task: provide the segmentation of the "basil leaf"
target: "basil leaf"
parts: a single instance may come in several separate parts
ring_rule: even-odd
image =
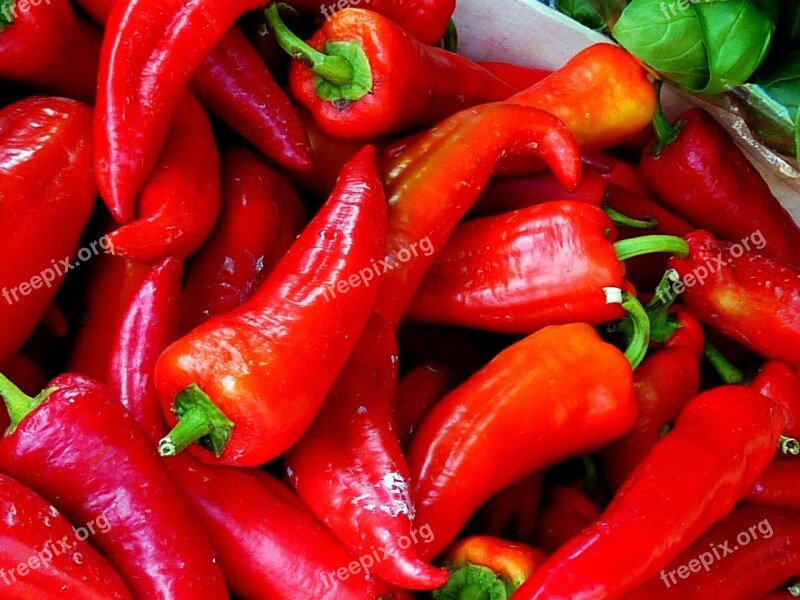
[[[606,24],[604,20],[591,4],[588,0],[556,0],[556,9],[560,12],[580,23],[585,26],[596,31],[601,31],[606,28]]]

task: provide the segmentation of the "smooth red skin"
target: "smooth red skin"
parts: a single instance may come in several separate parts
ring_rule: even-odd
[[[12,24],[0,29],[0,79],[33,86],[49,92],[89,103],[94,101],[102,35],[76,14],[68,0],[47,0],[44,6],[27,5],[29,9],[26,13],[17,8],[17,15]]]
[[[766,182],[729,135],[706,111],[692,107],[677,118],[685,122],[676,139],[655,156],[651,151],[652,143],[642,154],[639,170],[648,187],[654,192],[662,203],[698,227],[710,231],[718,238],[737,243],[759,229],[767,242],[762,252],[800,268],[800,228],[770,190]]]
[[[191,452],[205,462],[243,466],[259,466],[285,451],[300,438],[316,415],[368,319],[377,295],[376,285],[359,286],[342,295],[329,287],[356,275],[384,253],[387,208],[374,161],[374,149],[366,146],[343,170],[337,189],[254,296],[238,309],[204,323],[166,349],[156,365],[155,379],[163,411],[171,426],[177,422],[170,409],[177,393],[195,382],[235,425],[230,441],[219,459],[194,443]]]
[[[79,540],[72,525],[48,502],[21,484],[4,475],[0,475],[0,514],[3,518],[0,528],[0,562],[4,583],[3,598],[9,600],[28,600],[32,598],[51,600],[67,597],[79,600],[131,600],[132,596],[117,572],[88,542]],[[31,557],[36,557],[37,570],[31,569],[24,577],[19,575],[16,566],[28,562]],[[57,542],[65,538],[73,547],[64,551]],[[45,546],[50,552],[50,561],[45,569],[41,559],[49,560]],[[95,536],[107,535],[98,526]],[[62,554],[57,557],[48,542]],[[14,567],[14,573],[9,572]]]
[[[66,366],[68,372],[78,373],[108,384],[109,357],[116,342],[116,334],[125,309],[132,299],[137,289],[148,275],[150,267],[122,257],[100,255],[93,260],[90,274],[85,287],[84,298],[85,307],[81,311],[86,321],[79,327],[69,354]],[[15,379],[9,378],[16,383]]]
[[[0,371],[20,388],[24,393],[34,396],[40,392],[45,386],[47,382],[42,366],[33,359],[23,354],[17,354],[10,360],[3,365]],[[5,407],[0,407],[0,431],[4,430],[9,424],[7,413]]]
[[[475,202],[491,177],[495,164],[505,156],[537,156],[545,161],[565,188],[574,190],[580,179],[580,160],[577,145],[562,123],[550,115],[534,109],[496,102],[457,113],[433,128],[399,152],[386,166],[384,179],[389,207],[389,228],[387,238],[387,255],[394,268],[383,275],[376,310],[395,325],[399,323],[425,275],[459,222]],[[427,238],[434,249],[430,256],[418,255],[411,261],[400,264],[396,257],[398,253]]]
[[[755,391],[771,399],[783,409],[785,420],[784,435],[795,438],[800,438],[800,376],[793,371],[788,365],[777,361],[768,361],[762,367],[754,379],[750,382],[750,387]]]
[[[669,589],[660,577],[656,576],[636,590],[625,596],[625,600],[654,600],[675,598],[682,600],[698,600],[710,598],[723,598],[733,600],[750,600],[758,598],[797,576],[800,571],[800,552],[797,541],[800,536],[800,519],[795,515],[759,507],[742,506],[736,509],[708,530],[665,568]],[[677,584],[673,584],[668,573],[720,544],[730,541],[729,550],[738,549],[712,563],[707,571],[701,566],[700,572],[691,572],[688,578],[682,579],[676,575]],[[749,531],[751,527],[756,527],[766,519],[773,532],[772,537],[766,538],[756,529],[757,540],[753,540]],[[736,541],[737,535],[746,531],[751,541],[745,545],[741,545]],[[719,548],[718,552],[721,556],[725,552]]]
[[[544,471],[538,471],[511,485],[497,493],[485,503],[476,514],[475,519],[478,530],[492,536],[522,540],[530,540],[538,521],[544,481]]]
[[[115,343],[111,349],[108,361],[107,379],[109,387],[129,413],[154,444],[165,434],[165,424],[157,396],[153,379],[153,372],[160,353],[176,336],[180,305],[183,268],[181,261],[168,257],[152,269],[134,292],[114,332]]]
[[[504,100],[515,92],[513,88],[479,65],[460,55],[420,43],[410,33],[379,14],[357,8],[350,8],[337,12],[307,43],[323,53],[326,43],[345,41],[359,43],[368,58],[372,75],[372,90],[362,98],[344,104],[322,99],[317,94],[315,76],[311,68],[301,61],[295,59],[290,69],[290,86],[295,98],[309,110],[325,132],[338,137],[369,140],[379,136],[432,125],[456,112],[479,104]]]
[[[89,107],[74,101],[60,98],[31,97],[0,109],[0,203],[3,207],[0,217],[4,265],[0,272],[0,290],[8,289],[0,304],[0,364],[10,359],[25,342],[45,313],[66,274],[57,275],[49,288],[41,283],[26,296],[17,291],[18,300],[14,301],[12,290],[61,260],[77,250],[81,234],[91,214],[97,194],[91,171],[91,139],[92,113]]]
[[[586,203],[598,207],[602,207],[606,191],[606,184],[601,175],[591,171],[587,171],[583,173],[577,188],[568,192],[549,171],[526,177],[512,177],[494,178],[489,182],[469,214],[475,217],[490,216],[522,209],[556,200],[569,200]]]
[[[390,20],[407,31],[418,40],[424,44],[433,45],[441,40],[445,32],[448,22],[452,16],[456,5],[455,0],[414,0],[410,2],[406,0],[371,0],[364,4],[366,8]],[[338,14],[338,10],[323,12],[322,7],[330,7],[324,0],[289,0],[288,4],[299,10],[312,13],[319,17],[324,16],[328,19],[332,12]],[[352,3],[353,7],[358,3]]]
[[[182,97],[157,163],[143,189],[139,200],[137,219],[107,234],[115,254],[148,264],[155,264],[167,257],[186,258],[199,249],[213,230],[220,208],[220,177],[219,156],[210,121],[198,101],[188,92]]]
[[[533,545],[541,548],[550,554],[556,551],[572,538],[577,535],[600,516],[600,512],[597,507],[585,494],[571,486],[559,485],[553,485],[545,491],[545,504],[540,510],[539,517],[532,540]]]
[[[452,325],[508,333],[530,333],[544,326],[583,321],[594,325],[620,318],[625,312],[619,305],[607,303],[603,287],[627,288],[624,265],[619,261],[613,246],[613,223],[600,208],[572,201],[556,201],[496,216],[473,220],[459,225],[426,275],[405,317],[410,321]]]
[[[409,589],[434,589],[445,585],[448,572],[433,567],[420,558],[420,544],[400,545],[402,537],[410,540],[414,510],[409,492],[409,470],[399,442],[393,428],[391,404],[396,385],[398,355],[394,331],[380,316],[373,316],[365,328],[357,345],[337,379],[316,419],[300,440],[284,457],[290,481],[311,510],[341,539],[356,556],[366,556],[375,548],[384,548],[388,556],[371,568],[376,574],[390,583]]]
[[[209,240],[193,257],[187,269],[181,312],[181,331],[189,331],[207,320],[237,308],[254,294],[294,241],[305,223],[305,208],[291,184],[283,174],[268,166],[254,153],[242,147],[233,147],[222,155],[222,211],[218,222]]]
[[[683,305],[675,304],[670,307],[670,312],[677,318],[680,328],[673,333],[663,345],[664,348],[671,349],[683,348],[691,352],[699,362],[704,353],[705,337],[705,332],[700,324]]]
[[[211,547],[169,476],[156,450],[132,418],[102,384],[79,375],[61,375],[49,384],[56,388],[40,406],[24,418],[13,433],[5,435],[0,443],[0,470],[26,485],[54,504],[72,523],[87,523],[103,514],[112,526],[106,534],[93,536],[92,541],[119,571],[136,597],[190,600],[194,598],[228,598],[219,569],[215,564]]]
[[[656,444],[619,490],[600,518],[556,552],[516,593],[516,600],[542,599],[619,598],[654,576],[685,549],[711,525],[725,516],[747,493],[773,457],[783,426],[783,413],[772,401],[741,386],[722,386],[698,395],[687,404],[672,430]]]
[[[493,571],[505,582],[513,583],[522,581],[531,575],[546,559],[546,554],[540,549],[490,536],[472,536],[459,540],[449,547],[443,557],[444,563],[459,567],[467,563],[485,567]]]
[[[424,363],[414,368],[398,380],[394,399],[391,406],[395,432],[403,449],[407,446],[419,425],[435,404],[455,385],[455,373],[446,366],[433,363]]]
[[[182,93],[192,74],[232,25],[238,16],[261,5],[261,0],[239,0],[209,3],[196,1],[168,0],[154,4],[149,0],[135,0],[116,3],[110,12],[101,54],[95,122],[95,174],[101,194],[113,217],[120,223],[126,223],[133,218],[135,201],[157,159]]]
[[[630,364],[618,350],[602,341],[592,327],[581,323],[545,328],[504,350],[485,367],[445,397],[423,422],[408,451],[408,459],[414,484],[412,494],[416,507],[415,524],[429,524],[436,538],[422,549],[426,556],[434,556],[453,540],[472,514],[493,494],[529,474],[583,453],[594,451],[630,429],[635,422],[636,410]]]
[[[588,170],[599,172],[609,185],[621,188],[642,196],[648,196],[648,189],[643,182],[636,165],[617,158],[605,152],[592,152],[582,155],[583,166]]]
[[[537,83],[553,72],[549,70],[530,67],[526,67],[510,63],[493,61],[481,61],[479,64],[515,89],[515,91],[521,91]]]
[[[795,459],[781,461],[773,461],[761,475],[744,500],[746,504],[794,512],[800,512],[800,462]]]
[[[601,451],[600,456],[604,474],[613,491],[619,489],[638,465],[659,441],[665,425],[672,425],[688,402],[697,395],[700,384],[699,357],[686,348],[669,348],[648,356],[634,373],[634,387],[639,410],[636,425],[625,435],[613,441]]]
[[[751,251],[744,250],[740,257],[735,258],[729,253],[733,244],[717,240],[707,231],[699,230],[685,237],[691,251],[687,258],[671,257],[668,266],[677,270],[682,277],[694,273],[696,268],[710,261],[716,270],[700,285],[687,286],[681,297],[694,317],[764,357],[785,362],[795,368],[800,366],[800,270],[762,254],[751,245]],[[721,267],[713,260],[721,254],[725,266]]]

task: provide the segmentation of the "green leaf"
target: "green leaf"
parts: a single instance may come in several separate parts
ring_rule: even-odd
[[[556,0],[556,7],[558,11],[570,17],[585,26],[596,31],[603,31],[606,27],[606,23],[602,17],[588,0]]]
[[[798,109],[795,118],[795,138],[796,160],[800,166],[800,109]]]
[[[432,591],[432,600],[508,600],[508,594],[505,584],[490,568],[466,563],[457,568],[450,568],[451,572],[450,577],[444,587]]]
[[[758,138],[772,148],[782,153],[790,155],[795,155],[795,119],[792,113],[786,107],[775,100],[765,89],[755,84],[747,84],[737,88],[738,95],[742,96],[744,100],[744,117],[750,127]]]

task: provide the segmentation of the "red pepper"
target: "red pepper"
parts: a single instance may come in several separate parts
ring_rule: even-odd
[[[0,576],[4,584],[2,595],[6,600],[27,600],[31,598],[58,598],[67,596],[76,600],[102,600],[109,599],[130,600],[131,596],[121,578],[99,553],[77,534],[80,528],[89,534],[89,529],[82,523],[77,530],[44,499],[11,478],[0,474],[0,513],[3,517],[0,532]],[[98,536],[104,536],[110,523],[106,520],[98,523],[96,519],[91,522],[92,530]]]
[[[402,446],[406,447],[421,422],[434,406],[453,386],[456,374],[446,366],[433,363],[423,363],[410,371],[399,379],[392,407],[392,413],[395,432]]]
[[[600,208],[572,201],[555,201],[497,216],[473,220],[459,225],[423,281],[406,317],[412,321],[441,323],[511,333],[532,332],[544,326],[573,322],[585,322],[594,325],[622,317],[624,312],[619,305],[607,303],[604,287],[625,287],[624,266],[617,257],[613,243],[613,223]]]
[[[182,331],[188,331],[210,318],[218,316],[236,308],[254,294],[295,239],[305,221],[305,210],[297,194],[284,175],[269,167],[249,150],[242,148],[231,148],[222,156],[222,215],[210,239],[192,259],[187,271],[181,315]]]
[[[43,368],[33,359],[23,354],[17,354],[2,367],[2,372],[7,374],[8,377],[17,383],[20,388],[27,394],[35,394],[43,388],[47,382]],[[5,430],[9,424],[8,417],[4,407],[0,407],[0,430]]]
[[[101,55],[95,135],[95,173],[102,196],[113,216],[119,223],[126,223],[133,217],[135,199],[156,161],[179,100],[191,75],[221,39],[239,15],[260,5],[260,0],[216,1],[212,3],[187,3],[181,0],[166,0],[155,5],[149,0],[133,0],[116,3],[109,16]]]
[[[444,554],[443,561],[451,572],[451,576],[445,587],[435,592],[436,600],[445,600],[465,598],[505,598],[513,593],[546,559],[545,553],[536,548],[488,536],[473,536],[456,541]]]
[[[773,461],[761,475],[744,500],[747,504],[794,512],[800,512],[800,461],[799,460]]]
[[[537,471],[532,474],[500,491],[485,502],[473,518],[477,530],[489,535],[523,541],[531,539],[538,520],[544,481],[544,471]]]
[[[181,100],[157,163],[144,188],[139,202],[137,219],[108,234],[114,253],[145,263],[154,264],[169,256],[183,259],[195,252],[211,233],[220,209],[220,181],[218,152],[210,122],[202,107],[190,93],[186,93]]]
[[[368,9],[389,19],[405,29],[422,43],[432,45],[440,41],[444,34],[448,23],[455,9],[455,0],[368,0],[365,4]],[[342,3],[331,0],[331,5],[326,5],[323,0],[289,0],[288,4],[297,9],[315,14],[318,18],[324,16],[328,22],[340,11],[345,10],[349,6],[357,6],[361,0],[348,2],[343,10]]]
[[[412,494],[417,510],[414,523],[429,525],[436,539],[422,549],[428,556],[434,556],[452,541],[474,511],[491,495],[528,474],[576,455],[597,449],[630,429],[636,418],[631,366],[620,351],[602,341],[591,326],[582,323],[545,328],[504,350],[485,367],[445,397],[426,418],[412,442],[408,455],[414,486]]]
[[[581,491],[571,486],[561,485],[552,485],[545,491],[543,504],[532,540],[535,545],[545,550],[548,554],[556,551],[599,517],[600,512],[595,504]]]
[[[45,312],[68,271],[72,269],[71,255],[77,249],[81,234],[89,219],[97,194],[91,170],[91,138],[92,114],[89,107],[71,100],[55,98],[33,97],[0,109],[0,202],[3,208],[0,218],[0,231],[4,232],[2,246],[5,263],[0,276],[0,330],[2,334],[0,345],[0,365],[12,357],[23,344]]]
[[[46,0],[46,6],[41,6],[41,1],[23,5],[14,1],[4,2],[0,7],[0,79],[29,85],[54,93],[90,103],[94,101],[101,41],[101,35],[88,23],[75,14],[69,0]]]
[[[385,241],[386,211],[383,191],[374,161],[374,148],[366,147],[345,167],[333,196],[308,226],[256,294],[239,309],[208,321],[166,349],[157,363],[155,379],[164,412],[172,426],[180,419],[180,425],[161,442],[162,455],[174,454],[205,435],[216,456],[198,446],[192,450],[204,461],[249,466],[262,464],[284,452],[299,439],[316,415],[367,320],[378,290],[365,279],[361,287],[360,273],[374,274],[372,264],[383,251]]]
[[[699,394],[685,407],[672,430],[656,444],[623,485],[599,519],[555,553],[518,591],[516,600],[540,599],[619,598],[656,574],[711,525],[726,515],[748,491],[774,455],[783,425],[783,414],[773,402],[743,387],[724,386]]]
[[[120,572],[136,597],[189,600],[195,598],[227,598],[221,575],[214,561],[212,550],[150,443],[127,412],[102,384],[79,375],[62,375],[53,380],[47,388],[34,399],[26,396],[4,377],[0,377],[0,391],[11,415],[12,428],[0,441],[0,470],[15,478],[55,504],[74,523],[88,523],[102,517],[111,525],[106,533],[94,535],[92,541]]]
[[[674,126],[670,126],[659,108],[654,119],[658,139],[650,144],[641,155],[640,174],[662,203],[700,228],[707,229],[720,238],[734,243],[748,238],[755,232],[759,232],[765,242],[762,252],[800,268],[800,229],[786,210],[771,192],[767,183],[728,134],[707,112],[693,107],[682,114]]]
[[[447,573],[427,564],[420,557],[421,546],[428,540],[412,535],[412,519],[414,511],[409,493],[409,471],[392,423],[391,402],[396,385],[397,348],[393,329],[379,316],[373,316],[339,376],[315,421],[297,444],[290,449],[285,458],[288,474],[295,488],[315,514],[358,556],[370,555],[371,550],[379,547],[382,557],[371,569],[388,582],[408,589],[432,589],[440,587],[447,581]]]
[[[615,186],[643,196],[647,195],[648,191],[640,175],[636,165],[615,157],[605,152],[591,152],[582,155],[582,163],[587,170],[600,173],[610,186]]]
[[[768,358],[784,361],[794,367],[800,366],[800,270],[756,252],[759,248],[742,242],[735,244],[717,240],[707,231],[697,231],[685,237],[690,249],[690,255],[685,258],[672,257],[668,267],[675,269],[683,278],[666,293],[667,299],[679,292],[690,311],[697,319]]]
[[[626,600],[654,600],[676,598],[683,600],[698,600],[710,598],[724,598],[728,600],[750,600],[758,598],[800,573],[800,553],[797,542],[800,535],[800,521],[796,516],[769,509],[753,507],[739,507],[704,533],[669,564],[658,575],[630,594],[625,596]]]
[[[785,420],[784,434],[793,438],[800,438],[800,376],[785,364],[777,361],[769,361],[764,364],[759,372],[750,383],[750,387],[755,391],[771,399],[783,409]]]
[[[506,62],[488,61],[481,61],[479,64],[518,91],[524,90],[537,83],[552,73],[550,70],[530,67],[526,67]]]
[[[439,124],[400,152],[388,163],[384,179],[389,205],[389,229],[387,243],[387,265],[384,269],[376,310],[395,325],[400,321],[426,272],[461,219],[471,207],[488,181],[497,162],[504,156],[537,156],[548,163],[559,181],[568,189],[575,189],[580,178],[580,165],[578,148],[564,126],[557,119],[538,110],[504,104],[489,104],[458,113]],[[432,252],[417,253],[412,260],[401,262],[399,256],[419,247],[425,241]]]
[[[279,18],[277,4],[267,7],[267,17],[280,44],[295,59],[290,70],[290,84],[294,97],[310,111],[323,130],[338,137],[357,139],[372,139],[378,136],[431,125],[456,112],[483,103],[504,100],[514,93],[513,88],[484,68],[460,55],[420,43],[406,30],[374,12],[355,8],[339,11],[306,43],[291,32]]]
[[[489,216],[521,209],[557,200],[568,200],[586,203],[598,207],[602,207],[606,193],[606,184],[601,175],[591,171],[587,171],[583,173],[577,188],[571,191],[566,190],[549,171],[526,177],[507,177],[491,179],[470,213],[471,216]]]

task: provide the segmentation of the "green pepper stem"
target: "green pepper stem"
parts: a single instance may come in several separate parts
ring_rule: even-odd
[[[234,425],[206,394],[196,384],[192,384],[176,395],[172,408],[173,413],[180,419],[175,427],[163,438],[159,442],[158,448],[160,456],[174,456],[196,441],[214,452],[216,456],[220,457],[230,439]]]
[[[778,447],[781,452],[788,455],[797,456],[800,452],[800,442],[794,438],[785,435],[781,435],[779,439]]]
[[[703,354],[718,374],[724,384],[741,384],[744,380],[744,374],[736,367],[712,344],[708,341],[705,341]]]
[[[441,588],[432,591],[432,600],[485,600],[489,598],[506,599],[517,587],[513,585],[508,587],[499,574],[485,566],[465,562],[457,566],[453,565],[446,566],[451,574],[446,584]]]
[[[275,34],[278,43],[290,56],[303,62],[311,68],[315,74],[334,85],[341,86],[352,83],[354,79],[354,69],[352,64],[345,58],[341,56],[329,56],[314,49],[292,32],[280,18],[278,3],[272,3],[265,11],[266,18]]]
[[[607,205],[603,205],[603,209],[606,213],[616,225],[622,226],[633,229],[652,229],[658,225],[658,221],[654,218],[649,216],[644,220],[635,219],[627,216],[619,212]]]
[[[634,257],[643,255],[663,252],[672,254],[682,258],[688,256],[689,252],[688,244],[681,237],[666,235],[648,235],[615,241],[613,245],[620,261],[624,261]]]
[[[671,291],[675,283],[680,281],[680,274],[674,269],[667,269],[658,284],[652,297],[645,307],[648,311],[652,309],[659,310],[663,308],[668,309],[674,302],[677,297]]]
[[[651,153],[657,156],[671,143],[678,137],[679,133],[685,122],[678,122],[674,125],[670,124],[663,111],[661,100],[661,92],[663,83],[657,80],[654,85],[656,89],[656,107],[652,122],[656,135],[657,139],[651,151]]]
[[[31,397],[26,394],[4,375],[0,372],[0,394],[6,406],[10,421],[10,431],[14,430],[24,418],[37,408],[57,388],[53,387],[46,388],[35,397]]]
[[[800,581],[798,581],[788,587],[787,589],[791,596],[794,597],[800,597]],[[800,148],[800,144],[798,147]]]
[[[628,346],[624,353],[634,370],[639,366],[646,356],[650,340],[650,321],[644,308],[634,295],[618,288],[608,287],[604,289],[607,303],[619,303],[629,313],[633,329]]]
[[[458,30],[455,22],[452,18],[448,21],[443,40],[443,49],[454,53],[458,53]]]

